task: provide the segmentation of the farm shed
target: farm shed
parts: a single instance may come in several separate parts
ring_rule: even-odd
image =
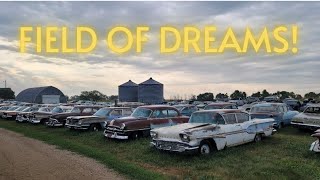
[[[44,87],[39,87],[29,88],[22,91],[16,96],[16,100],[22,102],[35,103],[42,104],[40,103],[46,104],[65,103],[66,103],[66,99],[67,100],[65,96],[60,90],[55,87],[51,86],[46,86]]]

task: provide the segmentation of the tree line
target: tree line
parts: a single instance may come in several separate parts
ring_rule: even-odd
[[[118,99],[118,96],[116,95],[112,95],[108,96],[96,90],[92,90],[94,91],[83,91],[79,94],[81,95],[74,95],[67,99],[70,101],[77,101],[81,100],[88,101],[101,102],[114,101]]]
[[[320,93],[310,92],[307,93],[303,96],[299,94],[297,94],[293,92],[283,91],[279,91],[272,93],[268,92],[265,88],[264,90],[260,92],[260,91],[252,93],[250,96],[259,98],[261,100],[266,97],[271,96],[277,96],[282,100],[286,98],[293,98],[299,100],[307,99],[311,99],[320,100]],[[229,99],[227,98],[233,99],[237,99],[241,98],[242,99],[246,99],[248,96],[246,92],[238,91],[240,90],[235,90],[232,94],[228,95],[228,93],[218,93],[215,97],[213,93],[209,92],[202,93],[196,96],[194,94],[191,99],[193,100],[204,101],[211,101],[215,99]]]

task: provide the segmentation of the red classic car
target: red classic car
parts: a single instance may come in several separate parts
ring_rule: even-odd
[[[104,132],[105,137],[109,138],[118,139],[136,139],[142,137],[150,136],[150,129],[178,124],[185,123],[189,121],[189,117],[181,115],[179,111],[175,108],[171,106],[159,105],[150,105],[148,106],[141,106],[135,109],[135,111],[130,115],[132,116],[115,119],[109,122],[105,122],[106,124],[106,128]]]

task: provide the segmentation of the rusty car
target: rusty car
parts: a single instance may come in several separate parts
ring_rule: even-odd
[[[18,112],[15,120],[17,121],[15,122],[27,122],[28,120],[29,114],[32,114],[30,113],[35,112],[39,110],[39,107],[33,106],[31,107],[29,107],[25,109],[20,112]]]
[[[92,115],[99,110],[103,106],[89,105],[76,105],[69,111],[59,113],[51,115],[49,119],[46,123],[47,126],[50,127],[63,127],[66,123],[67,118],[73,116],[90,116]]]
[[[151,130],[150,134],[152,138],[151,145],[152,146],[160,150],[184,153],[193,153],[208,154],[217,150],[221,150],[226,147],[230,147],[254,141],[256,142],[261,141],[263,137],[270,136],[275,132],[273,127],[274,119],[270,118],[262,119],[252,119],[248,113],[232,109],[221,109],[217,110],[206,110],[194,112],[190,118],[188,123],[186,123],[169,127],[165,127]]]
[[[313,105],[308,105],[308,106],[303,112],[298,114],[299,115],[294,116],[291,122],[291,125],[300,129],[304,129],[315,130],[320,129],[320,104],[311,104]]]
[[[181,115],[181,113],[175,108],[171,106],[165,105],[149,105],[147,106],[141,106],[135,109],[133,113],[129,117],[119,118],[106,123],[104,134],[105,137],[115,139],[136,139],[142,137],[150,136],[150,129],[157,128],[165,126],[169,126],[188,122],[189,117]]]
[[[76,116],[68,117],[66,123],[66,127],[70,129],[84,130],[97,131],[104,129],[106,122],[113,120],[113,119],[123,117],[130,116],[133,110],[129,107],[106,107],[100,109],[95,113],[91,116]]]
[[[33,124],[41,124],[45,125],[46,123],[49,119],[51,115],[64,112],[70,112],[72,110],[72,106],[57,106],[53,108],[51,106],[46,108],[52,111],[47,112],[41,111],[34,112],[29,115],[28,122],[31,122]]]

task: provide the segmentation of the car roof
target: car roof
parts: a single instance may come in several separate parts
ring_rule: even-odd
[[[132,109],[129,107],[103,107],[103,109]]]
[[[260,107],[273,106],[285,105],[285,103],[261,103],[253,105],[255,107]]]
[[[211,103],[206,106],[214,105],[217,106],[232,105],[235,105],[235,103],[227,102],[218,102],[214,103]]]
[[[137,108],[145,108],[153,110],[158,109],[175,109],[176,111],[176,108],[172,106],[166,105],[143,105],[145,106],[140,106]]]
[[[209,112],[213,112],[221,114],[236,113],[244,112],[239,109],[214,109],[212,110],[202,110],[194,112],[196,113],[200,113]]]

